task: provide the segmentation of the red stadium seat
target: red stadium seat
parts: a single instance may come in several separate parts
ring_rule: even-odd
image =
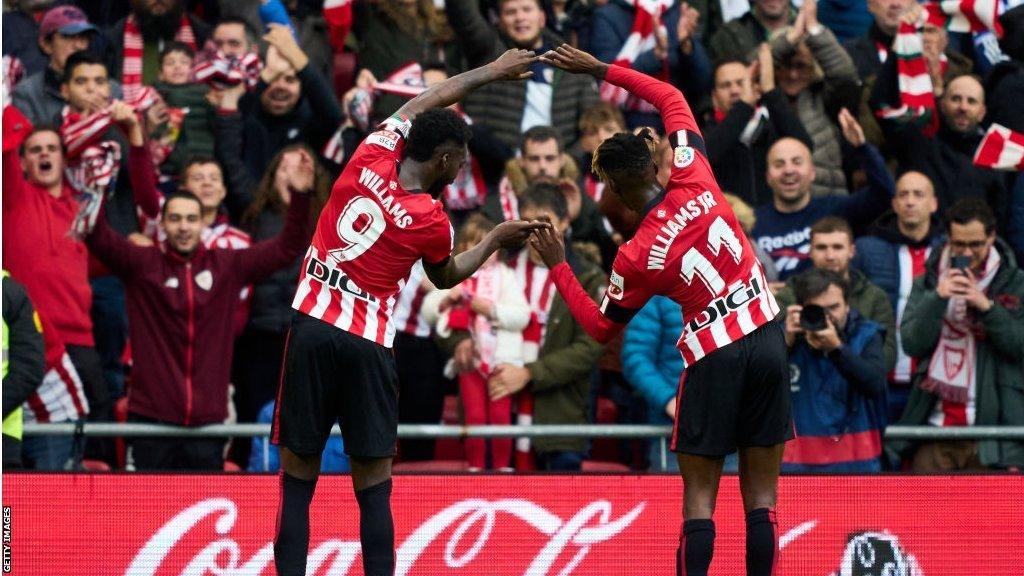
[[[620,440],[616,438],[599,438],[592,441],[591,452],[591,456],[596,460],[602,461],[615,462],[620,459]],[[611,399],[603,396],[597,396],[596,418],[595,424],[617,424],[618,408]]]
[[[86,459],[82,461],[82,469],[89,472],[110,472],[111,470],[110,466],[105,462],[98,460],[92,460]]]

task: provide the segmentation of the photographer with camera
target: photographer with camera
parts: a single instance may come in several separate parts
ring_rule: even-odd
[[[915,281],[901,322],[901,339],[906,354],[919,360],[913,379],[914,384],[899,425],[966,426],[1024,426],[1024,372],[1021,365],[1024,348],[1024,273],[1019,269],[1010,246],[996,236],[996,217],[981,198],[962,199],[946,211],[948,241],[942,249],[934,251],[926,264],[924,276]],[[993,467],[1019,469],[1024,463],[1024,442],[1007,440],[960,440],[917,443],[899,440],[886,445],[892,456],[911,458],[914,471],[981,470]]]
[[[849,284],[843,276],[831,270],[812,268],[793,279],[793,291],[798,303],[786,308],[785,337],[790,350],[790,375],[792,412],[796,437],[786,444],[783,462],[783,472],[877,472],[881,470],[882,435],[886,422],[886,374],[883,348],[884,330],[879,324],[865,318],[848,304]]]

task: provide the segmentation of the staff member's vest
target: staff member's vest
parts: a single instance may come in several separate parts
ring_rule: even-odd
[[[18,407],[2,420],[2,433],[21,441],[23,433],[23,425],[22,408]],[[0,369],[2,369],[2,377],[5,378],[8,372],[9,352],[9,330],[5,319],[2,323],[2,365],[0,365]],[[3,270],[2,275],[3,279],[9,277],[9,273]]]

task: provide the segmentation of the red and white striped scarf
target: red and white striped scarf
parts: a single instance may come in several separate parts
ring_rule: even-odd
[[[914,281],[925,272],[925,264],[931,252],[931,248],[927,246],[913,248],[906,245],[900,245],[898,249],[899,279],[896,313],[896,326],[897,362],[889,377],[890,381],[904,384],[908,384],[917,367],[918,359],[907,355],[903,350],[899,328],[902,322],[903,315]]]
[[[884,107],[875,113],[879,118],[913,122],[923,124],[926,135],[933,135],[938,127],[933,83],[929,74],[926,61],[922,55],[923,47],[922,33],[924,22],[923,18],[917,24],[900,23],[893,44],[893,53],[897,57],[898,85],[900,96],[900,105]],[[943,74],[949,65],[944,53],[940,56]]]
[[[530,260],[528,249],[523,249],[514,261],[514,269],[517,278],[524,289],[524,294],[531,309],[531,317],[527,326],[523,331],[523,349],[524,363],[529,363],[537,360],[544,341],[550,308],[556,289],[551,275],[546,267],[534,263]],[[517,424],[526,425],[532,424],[533,404],[533,396],[528,390],[520,392],[517,404]],[[517,470],[534,468],[529,438],[518,438],[516,442],[515,466]]]
[[[143,88],[143,65],[144,39],[140,31],[134,14],[129,14],[125,24],[123,39],[122,88],[125,101],[131,101],[137,99],[137,92]],[[195,35],[186,15],[182,14],[179,27],[175,35],[175,40],[189,45],[191,49],[196,50],[196,42]]]
[[[375,97],[373,93],[384,93],[397,95],[409,98],[417,96],[426,89],[421,66],[416,62],[411,62],[399,67],[383,81],[376,84],[372,91],[363,89],[358,90],[346,111],[352,121],[360,131],[365,132],[369,130],[369,123]],[[345,126],[341,125],[326,143],[321,152],[323,157],[337,164],[342,164],[345,158],[343,134]]]
[[[975,314],[969,309],[963,297],[955,296],[949,299],[937,345],[930,360],[927,374],[918,386],[939,396],[944,404],[965,405],[976,386],[976,371],[977,365],[976,342],[978,338]],[[979,292],[986,293],[1000,266],[1001,258],[998,250],[992,248],[981,272],[975,280]],[[951,266],[950,250],[947,245],[940,258],[938,272],[940,278]],[[942,411],[947,411],[956,407],[944,407]],[[964,422],[967,426],[973,422]]]
[[[25,402],[24,421],[28,423],[42,423],[75,421],[85,418],[89,412],[89,406],[82,382],[56,330],[41,316],[37,315],[44,341],[45,371],[42,383]]]
[[[192,72],[193,79],[197,82],[204,83],[215,89],[225,89],[244,83],[247,91],[253,91],[258,84],[261,67],[261,62],[257,53],[250,52],[240,57],[230,57],[218,50],[213,53],[195,65]]]
[[[631,31],[612,64],[631,68],[633,63],[641,54],[654,48],[656,44],[656,32],[660,32],[667,35],[667,31],[661,21],[662,14],[673,5],[674,0],[623,0],[633,5],[635,14]],[[626,89],[604,81],[600,87],[600,95],[603,100],[610,102],[630,111],[653,112],[657,111],[651,104],[633,95]],[[657,77],[661,80],[668,80],[669,74],[667,59]]]
[[[991,31],[1000,39],[1003,35],[1003,29],[998,19],[1004,9],[1002,0],[941,0],[939,1],[929,1],[922,3],[928,15],[928,21],[938,26],[943,27],[952,32],[977,34],[982,32]]]
[[[973,161],[974,165],[997,170],[1010,171],[1024,171],[1024,134],[1013,131],[999,124],[993,124],[985,134],[976,151]]]
[[[104,196],[112,193],[115,186],[123,151],[117,141],[101,140],[113,124],[110,111],[103,110],[87,116],[74,112],[66,105],[62,111],[63,120],[59,132],[66,149],[66,161],[65,176],[79,195],[80,209],[72,225],[71,232],[81,237],[91,231],[95,223]],[[140,113],[155,103],[160,97],[152,87],[143,87],[134,93],[135,99],[127,102]]]
[[[499,181],[498,190],[499,200],[503,216],[506,221],[519,219],[518,198],[516,193],[507,175]]]
[[[17,58],[11,55],[3,55],[2,60],[2,83],[0,99],[0,108],[4,108],[10,103],[14,88],[24,75],[24,68],[22,62]]]

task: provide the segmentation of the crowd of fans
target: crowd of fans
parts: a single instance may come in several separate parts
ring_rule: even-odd
[[[1017,2],[918,3],[914,0],[739,0],[352,0],[338,3],[319,0],[105,0],[101,1],[5,0],[3,18],[3,466],[50,470],[89,466],[132,469],[276,469],[277,454],[265,440],[138,438],[126,440],[22,435],[22,422],[127,421],[192,426],[229,422],[267,422],[271,418],[302,254],[334,180],[363,137],[411,96],[459,71],[486,64],[511,46],[542,52],[566,42],[677,85],[701,119],[709,161],[761,260],[784,313],[796,438],[787,445],[784,466],[789,471],[863,472],[885,470],[1016,469],[1024,464],[1024,443],[1009,440],[894,442],[882,438],[887,424],[946,426],[1024,425],[1024,274],[1017,263],[1024,250],[1024,8]],[[536,252],[498,254],[471,279],[451,290],[436,290],[417,266],[394,304],[401,423],[493,424],[670,423],[676,412],[676,388],[684,363],[674,344],[682,328],[679,306],[664,298],[652,299],[618,340],[602,347],[576,324]],[[567,240],[567,261],[596,301],[604,290],[612,256],[638,222],[590,172],[591,157],[600,142],[619,131],[648,129],[661,136],[653,152],[665,178],[675,157],[654,110],[643,100],[537,62],[529,79],[489,84],[455,107],[472,130],[471,160],[442,196],[455,230],[457,251],[472,245],[498,221],[547,216]],[[663,469],[657,443],[537,439],[400,442],[398,462],[457,460],[470,470],[581,470],[606,460],[635,470]],[[337,439],[328,444],[324,470],[348,469]]]

